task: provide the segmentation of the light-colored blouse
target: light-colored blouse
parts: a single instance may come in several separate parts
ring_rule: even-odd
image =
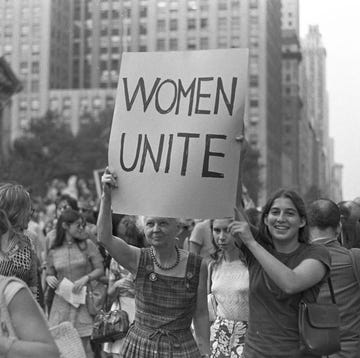
[[[217,304],[217,315],[226,319],[238,321],[247,321],[249,316],[249,301],[248,297],[249,287],[249,274],[248,269],[240,259],[232,262],[227,262],[224,260],[217,264],[213,264],[212,268],[211,279],[212,283],[211,290],[215,297]]]

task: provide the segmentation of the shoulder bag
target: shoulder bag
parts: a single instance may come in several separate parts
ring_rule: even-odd
[[[308,303],[302,298],[299,304],[299,313],[298,320],[300,340],[300,351],[320,355],[329,355],[339,351],[340,349],[340,321],[339,310],[336,304],[335,297],[330,276],[327,281],[333,303],[328,304],[318,303]]]

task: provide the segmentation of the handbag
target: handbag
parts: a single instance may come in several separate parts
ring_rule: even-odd
[[[214,295],[211,291],[212,281],[212,271],[213,265],[211,262],[208,267],[209,267],[208,272],[209,270],[208,288],[208,292],[209,292],[207,297],[208,305],[209,318],[209,322],[214,322],[217,316],[217,304],[216,299]]]
[[[107,311],[105,309],[101,309],[95,317],[94,319],[92,335],[91,336],[91,344],[99,344],[107,342],[114,342],[122,338],[126,335],[129,328],[129,318],[127,312],[121,309],[120,299],[118,297],[118,306],[116,309]]]
[[[330,276],[327,281],[331,295],[332,303],[328,304],[318,303],[308,303],[301,299],[299,306],[299,317],[298,321],[300,340],[300,351],[320,355],[329,355],[339,351],[340,349],[340,321],[339,310],[336,304],[335,297]]]

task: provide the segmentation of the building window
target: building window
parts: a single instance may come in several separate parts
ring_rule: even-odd
[[[219,0],[218,6],[218,10],[227,10],[227,0]]]
[[[37,99],[33,99],[31,102],[31,109],[37,111],[35,110],[39,110],[40,106],[40,101]]]
[[[146,35],[147,33],[147,29],[146,24],[140,23],[140,26],[139,31],[140,35]]]
[[[201,18],[200,21],[200,28],[203,29],[207,29],[208,27],[208,19],[206,18]]]
[[[218,47],[221,48],[227,48],[227,37],[225,36],[219,36],[218,41]]]
[[[32,80],[31,83],[31,91],[34,92],[39,92],[39,81],[37,80]]]
[[[21,62],[20,65],[20,74],[25,75],[28,73],[28,63],[26,62]]]
[[[146,52],[147,50],[147,46],[145,45],[140,45],[139,47],[139,51],[142,52]]]
[[[171,0],[170,5],[170,12],[177,12],[178,10],[179,3],[178,5],[178,0]]]
[[[114,70],[118,70],[120,66],[120,64],[119,60],[114,60],[114,58],[111,62],[111,69]]]
[[[146,18],[147,16],[147,7],[145,6],[141,6],[140,9],[140,18]]]
[[[250,74],[250,86],[253,87],[258,87],[259,83],[259,80],[258,75],[256,75],[252,74],[251,76]]]
[[[157,44],[156,46],[158,51],[164,51],[165,49],[165,39],[157,39]]]
[[[28,107],[28,105],[27,100],[24,99],[20,100],[19,105],[20,112],[21,111],[26,111]]]
[[[24,7],[21,8],[21,17],[24,19],[28,19],[30,15],[30,11],[29,7],[24,6]]]
[[[250,8],[257,8],[258,6],[258,0],[250,0]]]
[[[120,18],[120,12],[117,10],[112,10],[111,15],[112,15],[112,19],[116,19]]]
[[[250,116],[250,124],[254,126],[258,124],[257,123],[259,122],[259,116],[255,115],[251,115],[253,116]]]
[[[208,37],[201,37],[200,40],[200,49],[208,49],[209,47],[209,41]]]
[[[98,109],[101,107],[101,101],[100,97],[95,97],[93,100],[93,108]]]
[[[250,101],[250,107],[258,107],[259,103],[258,100],[252,99]]]
[[[164,13],[166,9],[167,3],[167,1],[158,1],[157,5],[158,9],[159,14],[160,13]]]
[[[39,62],[32,62],[31,72],[34,74],[38,74],[40,72],[39,69]]]
[[[157,22],[157,32],[164,32],[166,27],[165,28],[166,24],[165,19],[158,19]]]
[[[111,96],[106,96],[106,105],[107,107],[111,107],[112,108],[114,106],[115,102],[113,97]]]
[[[63,100],[63,106],[64,108],[68,108],[71,107],[71,98],[69,97],[64,97]]]
[[[196,49],[196,41],[195,37],[190,37],[189,39],[188,37],[187,44],[187,49],[191,50],[192,49]]]
[[[21,25],[20,34],[21,32],[21,37],[25,37],[29,35],[29,26],[25,25],[23,25],[22,27]]]
[[[258,135],[256,133],[252,133],[251,135],[250,133],[250,137],[249,139],[250,145],[255,146],[257,146],[258,142]]]
[[[192,18],[190,18],[189,20],[188,18],[187,25],[188,30],[191,30],[196,29],[196,19]]]
[[[231,39],[231,47],[236,48],[240,47],[240,37],[238,36],[232,36]]]
[[[172,50],[177,50],[178,48],[178,39],[176,38],[170,38],[169,45],[169,49]]]
[[[218,18],[218,24],[219,30],[223,30],[227,28],[227,18],[225,17],[222,17]]]
[[[170,31],[177,31],[178,29],[178,20],[176,19],[170,19]]]
[[[196,11],[197,7],[196,0],[188,0],[188,11],[191,12]]]

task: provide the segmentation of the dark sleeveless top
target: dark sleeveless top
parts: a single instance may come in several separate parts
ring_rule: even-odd
[[[177,358],[198,358],[200,354],[190,328],[196,307],[201,261],[201,257],[189,253],[186,269],[185,277],[179,277],[165,276],[155,272],[154,265],[151,259],[149,247],[141,250],[140,262],[135,280],[135,303],[136,307],[135,320],[127,335],[120,356],[128,358],[132,357]]]

